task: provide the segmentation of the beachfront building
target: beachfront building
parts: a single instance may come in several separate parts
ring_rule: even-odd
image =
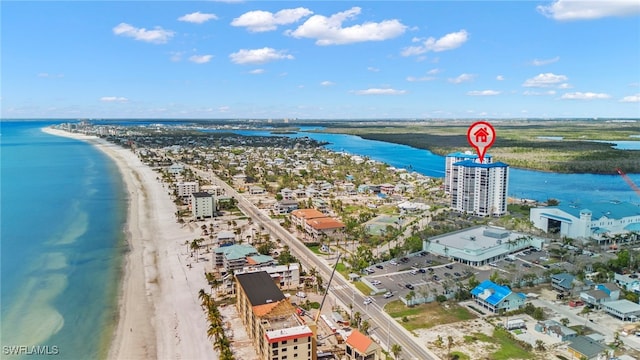
[[[627,291],[631,291],[633,292],[640,293],[640,277],[638,273],[630,274],[624,274],[614,273],[614,282],[621,288]]]
[[[236,306],[240,317],[251,339],[260,359],[277,360],[315,360],[317,356],[315,325],[306,325],[297,313],[295,308],[273,281],[271,276],[264,271],[236,274],[237,289]]]
[[[177,196],[183,200],[190,204],[192,199],[191,195],[194,193],[199,192],[199,182],[177,182],[176,185]]]
[[[496,284],[490,280],[486,280],[481,283],[471,290],[471,295],[476,303],[486,309],[494,313],[499,313],[502,311],[506,311],[506,312],[519,309],[524,305],[526,298],[525,294],[513,292],[509,287]]]
[[[573,239],[593,239],[602,244],[610,244],[616,241],[616,235],[625,235],[635,232],[634,239],[638,239],[637,233],[640,232],[640,205],[627,202],[609,201],[607,202],[592,202],[579,204],[575,203],[561,204],[557,206],[539,207],[530,209],[530,220],[534,226],[548,233],[556,234]]]
[[[267,265],[259,266],[248,266],[235,271],[235,275],[240,274],[264,271],[268,273],[274,282],[278,285],[280,289],[284,289],[289,290],[298,288],[300,284],[300,269],[299,264],[295,263],[284,265],[277,265],[272,263]]]
[[[267,266],[272,265],[276,262],[271,256],[261,255],[253,246],[246,244],[233,244],[235,245],[224,246],[216,248],[213,253],[214,259],[214,267],[221,273],[231,274],[248,266]]]
[[[453,179],[452,173],[455,163],[470,160],[479,163],[479,159],[478,155],[469,151],[464,152],[457,152],[448,154],[445,158],[445,170],[444,189],[445,193],[450,194],[452,190],[453,186]],[[488,164],[492,163],[492,155],[485,155],[483,163]]]
[[[191,206],[193,217],[194,219],[199,220],[206,218],[210,218],[215,215],[216,203],[216,199],[212,194],[205,192],[195,192],[191,194]]]
[[[509,166],[503,162],[482,163],[472,160],[459,161],[451,165],[450,179],[451,208],[459,212],[471,214],[479,216],[500,216],[506,214],[507,210],[508,179],[509,177]]]
[[[503,228],[490,226],[478,226],[433,237],[428,239],[423,242],[423,250],[427,251],[470,266],[482,266],[506,258],[509,254],[517,252],[527,248],[533,248],[541,250],[545,240],[520,233],[507,230]]]
[[[387,358],[382,355],[381,347],[369,337],[363,334],[355,328],[345,341],[345,352],[347,360],[381,360]]]
[[[614,301],[606,302],[602,304],[602,309],[607,313],[623,321],[629,321],[634,322],[638,320],[640,316],[640,304],[635,303],[628,300],[624,299]]]
[[[580,299],[586,303],[596,308],[600,308],[605,302],[616,301],[620,298],[620,290],[615,283],[604,283],[595,285],[594,288],[580,293]]]

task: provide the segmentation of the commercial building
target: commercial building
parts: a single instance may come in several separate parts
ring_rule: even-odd
[[[558,234],[565,237],[576,239],[594,239],[602,243],[612,243],[616,234],[628,234],[632,232],[640,232],[640,206],[628,202],[610,201],[608,202],[592,202],[579,204],[575,203],[562,204],[555,206],[531,208],[530,213],[530,220],[534,226],[548,233]]]
[[[503,228],[490,226],[479,226],[433,237],[423,241],[423,250],[472,266],[479,266],[486,265],[498,260],[504,259],[510,254],[528,248],[542,249],[544,240],[520,233],[510,231]]]
[[[317,356],[315,325],[306,325],[297,313],[295,308],[273,281],[270,275],[266,272],[256,272],[236,274],[237,290],[236,305],[240,317],[256,349],[260,359],[277,360],[315,360]]]
[[[279,286],[280,289],[297,289],[300,285],[300,271],[299,264],[295,263],[292,263],[287,265],[277,265],[273,264],[260,266],[249,266],[235,271],[235,274],[240,274],[256,272],[265,271],[269,274],[274,283]]]
[[[206,218],[210,218],[214,216],[216,207],[216,202],[215,198],[212,194],[205,192],[196,192],[191,194],[191,207],[193,216],[196,220],[200,220]]]

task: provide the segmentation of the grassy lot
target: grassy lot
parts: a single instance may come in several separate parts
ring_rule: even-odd
[[[517,343],[511,339],[506,331],[502,329],[496,329],[491,336],[480,333],[475,333],[468,335],[464,338],[465,343],[470,343],[481,342],[495,345],[496,351],[495,351],[489,355],[488,359],[497,360],[520,359],[530,359],[534,358],[533,354],[529,351],[524,349]],[[486,345],[477,345],[479,346],[486,347]]]
[[[456,305],[449,304],[449,309],[445,308],[442,304],[436,302],[427,304],[423,304],[408,308],[400,300],[396,300],[387,304],[385,308],[389,315],[400,322],[407,330],[411,331],[417,329],[427,329],[439,325],[446,324],[475,319],[477,316],[469,312],[466,308]],[[402,321],[405,317],[408,321]]]

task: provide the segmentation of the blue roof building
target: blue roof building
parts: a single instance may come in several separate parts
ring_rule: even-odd
[[[526,299],[525,295],[521,293],[514,293],[509,287],[496,284],[490,280],[486,280],[481,283],[471,290],[471,294],[477,304],[494,313],[499,313],[503,308],[505,312],[521,308],[524,304]]]
[[[609,202],[593,202],[578,204],[561,204],[557,206],[532,208],[530,212],[530,219],[537,228],[549,233],[556,233],[574,239],[594,239],[604,243],[611,243],[614,235],[640,231],[640,205],[627,202],[611,201]]]

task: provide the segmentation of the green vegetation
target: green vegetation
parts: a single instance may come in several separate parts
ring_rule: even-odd
[[[630,140],[630,135],[640,135],[640,126],[636,123],[615,123],[599,121],[507,121],[493,122],[497,134],[495,143],[490,152],[494,158],[507,163],[514,167],[565,173],[601,173],[614,174],[617,167],[628,173],[640,173],[640,164],[636,160],[640,155],[640,151],[620,150],[613,149],[610,143],[593,142],[593,140],[615,141],[620,140]],[[351,127],[344,124],[335,124],[326,128],[326,132],[353,134],[368,139],[408,145],[416,148],[425,149],[442,156],[452,152],[471,150],[466,138],[466,132],[472,121],[443,121],[420,124],[401,122],[386,124],[372,122]],[[560,142],[552,138],[563,138]]]
[[[450,355],[450,359],[465,360],[469,360],[472,358],[466,354],[459,351],[452,351]]]
[[[447,304],[448,308],[439,303],[435,303],[423,304],[408,308],[399,300],[390,302],[386,305],[385,309],[391,317],[397,320],[401,320],[406,317],[408,321],[402,321],[402,325],[409,331],[424,328],[431,328],[438,325],[446,324],[475,319],[475,315],[469,312],[466,308],[453,304]]]
[[[495,360],[522,359],[529,359],[533,358],[530,347],[530,345],[516,339],[507,331],[500,328],[496,328],[491,336],[480,333],[474,333],[470,335],[466,335],[464,338],[464,343],[472,343],[478,341],[497,345],[497,350],[487,358]]]

